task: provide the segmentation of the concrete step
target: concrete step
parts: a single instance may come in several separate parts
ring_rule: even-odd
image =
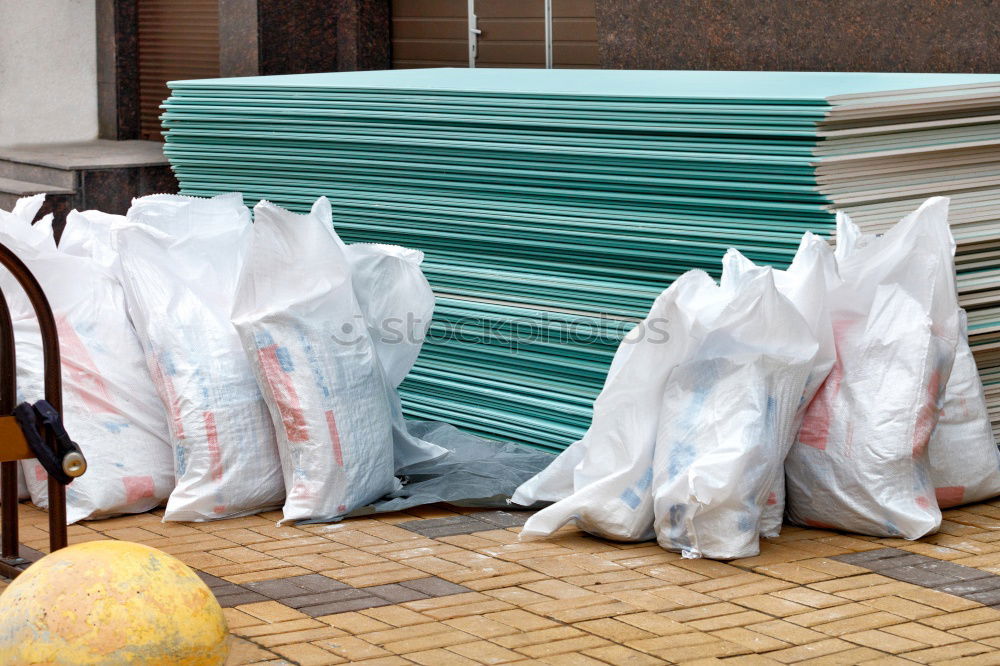
[[[149,141],[114,141],[97,139],[83,142],[0,146],[0,209],[10,209],[19,197],[41,192],[48,192],[42,214],[51,212],[55,215],[54,227],[58,233],[68,212],[74,208],[81,210],[96,209],[115,214],[125,214],[133,197],[154,193],[177,191],[177,182],[163,153],[163,144]]]
[[[31,183],[51,183],[53,186],[76,189],[78,185],[77,171],[53,166],[32,163],[0,157],[0,179],[8,179]]]
[[[41,193],[49,194],[46,199],[50,203],[67,201],[74,196],[77,191],[73,188],[62,187],[57,185],[18,180],[10,178],[0,177],[0,210],[10,211],[19,198]]]
[[[167,169],[168,163],[164,156],[162,143],[146,141],[115,141],[98,139],[82,142],[0,146],[0,177],[31,183],[48,183],[63,188],[84,189],[84,173],[132,170]]]

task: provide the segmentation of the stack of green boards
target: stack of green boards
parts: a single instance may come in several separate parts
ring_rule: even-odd
[[[438,297],[435,319],[417,365],[400,389],[410,417],[448,421],[473,433],[559,451],[584,434],[617,343],[671,281],[688,269],[702,268],[717,276],[724,250],[735,246],[755,261],[787,267],[804,230],[832,235],[836,209],[846,210],[865,231],[883,231],[931,195],[950,196],[961,302],[969,312],[970,338],[986,388],[995,432],[1000,434],[1000,75],[464,69],[427,69],[239,78],[172,82],[163,117],[168,157],[185,194],[207,196],[235,190],[303,212],[322,194],[333,202],[336,229],[346,241],[394,243],[425,251],[424,270]]]

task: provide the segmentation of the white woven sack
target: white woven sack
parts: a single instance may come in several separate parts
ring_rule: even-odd
[[[124,222],[115,225],[111,235],[120,260],[129,311],[141,341],[153,381],[167,409],[177,485],[167,504],[164,520],[201,521],[249,514],[281,506],[285,494],[273,425],[252,370],[230,318],[238,279],[250,240],[250,214],[237,193],[205,199],[175,195],[153,195],[134,200]]]
[[[604,386],[594,405],[594,418],[585,436],[561,453],[551,465],[518,488],[512,498],[513,504],[530,505],[537,501],[556,501],[529,518],[521,532],[522,540],[547,536],[571,521],[584,530],[602,537],[626,541],[642,541],[654,538],[652,491],[654,449],[663,393],[673,368],[685,358],[699,307],[717,297],[719,289],[711,278],[703,271],[690,271],[679,278],[657,298],[646,318],[624,338],[617,351]]]
[[[264,201],[254,208],[253,242],[243,270],[231,315],[268,405],[276,431],[287,494],[283,511],[284,520],[333,520],[397,489],[393,460],[391,387],[385,377],[352,285],[351,268],[331,224],[331,206],[325,197],[316,201],[308,215],[297,215]]]
[[[959,308],[959,334],[954,364],[946,388],[940,416],[930,440],[928,451],[931,476],[939,508],[947,508],[968,503],[984,501],[1000,495],[1000,452],[992,432],[983,386],[968,340],[966,313]],[[843,260],[865,245],[876,241],[876,235],[865,234],[844,215],[839,219],[837,257]]]
[[[420,266],[423,260],[423,252],[398,246],[379,244],[345,244],[334,234],[337,244],[342,250],[348,263],[355,295],[377,356],[391,389],[398,387],[414,365],[432,320],[435,298]],[[394,463],[397,474],[405,474],[408,468],[441,458],[448,454],[448,450],[412,435],[405,426],[400,399],[394,389],[389,394],[392,410]]]
[[[929,444],[930,471],[939,508],[946,508],[991,499],[1000,495],[1000,453],[992,431],[983,387],[975,360],[968,343],[966,314],[960,310],[960,334],[954,366],[946,387],[944,401],[940,417]]]
[[[88,461],[88,472],[67,486],[67,522],[147,511],[163,503],[173,487],[173,469],[164,410],[151,381],[140,345],[126,313],[123,290],[115,275],[87,254],[76,256],[55,248],[51,225],[29,226],[32,215],[19,220],[5,217],[0,227],[0,241],[14,251],[35,275],[46,294],[58,327],[62,370],[64,423],[71,437],[80,445]],[[32,401],[44,398],[43,359],[37,321],[26,301],[20,301],[19,309],[13,313],[16,340],[18,389],[21,399]],[[21,463],[33,502],[43,508],[48,506],[46,472],[36,460]],[[70,213],[66,227],[72,228],[78,215]]]
[[[927,447],[937,421],[955,356],[959,324],[953,260],[954,246],[947,220],[948,200],[934,197],[879,238],[837,261],[843,283],[830,294],[830,308],[837,351],[835,366],[810,405],[796,441],[786,461],[787,517],[797,524],[846,530],[871,535],[915,539],[937,530],[941,519],[930,476]]]
[[[434,305],[434,294],[420,267],[424,257],[423,252],[394,245],[356,243],[343,246],[350,268],[355,291],[377,354],[390,385],[397,388],[415,363],[432,320]]]
[[[820,346],[795,417],[795,424],[784,450],[786,455],[790,447],[804,416],[806,408],[832,369],[836,355],[828,303],[828,292],[840,282],[833,250],[825,240],[807,231],[788,270],[773,270],[774,281],[779,293],[789,299],[809,326],[813,337]],[[760,531],[762,537],[778,537],[783,522],[785,503],[785,481],[783,472],[777,478],[761,517]],[[737,276],[755,265],[738,253],[730,252],[724,259],[723,283],[731,276]]]
[[[754,267],[733,249],[726,255],[720,297],[701,305],[697,325],[691,331],[690,351],[671,372],[662,395],[652,470],[652,491],[657,541],[666,549],[679,551],[686,557],[726,559],[755,556],[759,551],[759,527],[766,504],[783,472],[783,462],[796,432],[800,407],[820,347],[811,328],[794,304],[778,292],[771,267]],[[810,284],[821,291],[825,285],[821,277]]]

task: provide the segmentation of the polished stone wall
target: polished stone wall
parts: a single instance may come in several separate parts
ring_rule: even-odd
[[[389,0],[220,0],[220,40],[222,76],[235,76],[302,73],[386,68],[390,67]]]
[[[386,69],[391,66],[390,0],[219,0],[220,75],[225,77],[375,69]],[[137,0],[95,0],[98,54],[98,112],[100,137],[119,140],[139,138],[138,51]]]
[[[937,72],[1000,72],[1000,3],[993,0],[597,0],[596,9],[602,68],[657,69]]]

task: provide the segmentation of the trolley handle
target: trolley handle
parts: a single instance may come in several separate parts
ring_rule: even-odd
[[[14,410],[14,415],[24,435],[29,447],[48,474],[62,485],[67,485],[86,471],[87,463],[78,445],[71,439],[64,426],[58,413],[52,405],[43,399],[32,405],[26,402],[18,405]],[[55,442],[55,450],[48,446],[42,434],[46,429]]]

